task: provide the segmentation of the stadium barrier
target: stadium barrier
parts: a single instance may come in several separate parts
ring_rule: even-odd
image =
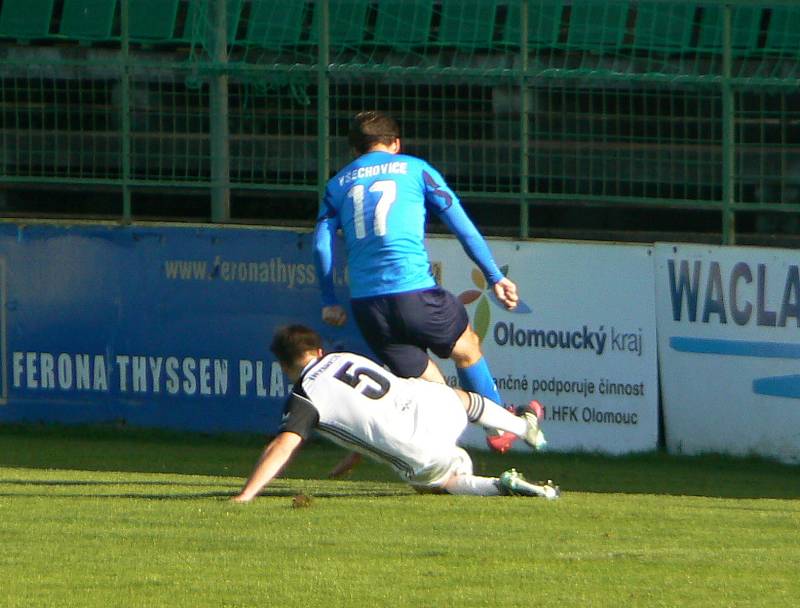
[[[465,303],[503,397],[515,406],[537,398],[545,407],[547,436],[552,450],[596,450],[609,453],[655,450],[662,441],[674,453],[720,452],[800,461],[800,381],[793,363],[800,355],[800,273],[793,250],[658,244],[654,246],[587,243],[492,240],[491,247],[504,271],[519,284],[523,302],[511,313],[497,304],[478,269],[467,266],[457,240],[438,236],[428,241],[437,280]],[[213,432],[233,431],[275,433],[289,385],[267,348],[275,327],[290,322],[307,323],[322,332],[327,348],[369,353],[352,323],[334,329],[320,322],[320,292],[311,256],[311,234],[306,231],[233,227],[22,224],[0,222],[0,422],[107,423]],[[340,299],[347,299],[347,272],[339,262],[335,279]],[[485,447],[481,433],[470,432],[463,438],[468,445]],[[457,383],[452,362],[440,361],[449,384]],[[663,415],[664,436],[659,438],[659,414]]]
[[[342,330],[323,325],[320,320],[320,292],[312,262],[310,233],[289,230],[193,227],[127,227],[0,223],[3,381],[0,421],[39,421],[73,423],[113,423],[207,431],[275,432],[289,385],[267,348],[276,326],[300,321],[321,330],[329,348],[368,352],[351,322]],[[545,404],[549,439],[554,449],[596,449],[615,453],[656,449],[658,440],[656,356],[651,247],[494,242],[495,256],[521,286],[524,302],[514,314],[501,309],[493,301],[479,271],[464,265],[462,249],[453,238],[434,238],[429,247],[441,282],[466,302],[501,391],[510,404],[525,404],[535,397]],[[336,279],[342,300],[347,298],[346,272],[339,264]],[[450,383],[455,383],[452,363],[442,364]],[[469,436],[466,442],[485,448],[482,437]]]
[[[0,224],[0,251],[3,273],[3,386],[0,419],[73,423],[113,423],[214,432],[232,431],[275,432],[288,384],[268,350],[273,330],[282,323],[302,321],[319,329],[332,350],[345,343],[364,351],[365,347],[351,326],[343,330],[320,326],[319,291],[311,259],[311,235],[306,232],[238,228],[78,226],[37,224],[24,226]],[[341,266],[336,277],[340,288],[345,288]]]
[[[800,462],[800,382],[796,363],[800,355],[800,279],[796,251],[760,248],[733,248],[658,244],[655,274],[662,398],[666,444],[671,453],[690,453],[719,452],[744,456],[764,456],[788,462]]]
[[[492,251],[507,275],[519,285],[522,302],[513,312],[506,311],[494,298],[491,289],[477,270],[463,264],[463,252],[455,239],[429,238],[428,247],[444,285],[467,302],[476,332],[483,338],[482,346],[504,400],[515,405],[525,405],[534,398],[544,404],[546,435],[552,450],[596,450],[612,453],[655,450],[658,445],[658,389],[652,247],[640,245],[607,245],[595,243],[491,241]],[[485,441],[477,428],[464,439],[479,448]],[[441,362],[451,384],[457,383],[453,364]]]

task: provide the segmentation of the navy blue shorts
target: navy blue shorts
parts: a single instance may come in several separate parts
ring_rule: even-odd
[[[396,374],[402,377],[419,377],[428,365],[428,350],[443,358],[449,357],[456,342],[468,326],[469,320],[465,307],[453,294],[439,287],[429,289],[374,297],[351,299],[351,305],[354,318],[366,342],[377,356]]]

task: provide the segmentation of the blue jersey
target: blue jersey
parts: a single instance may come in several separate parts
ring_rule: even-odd
[[[338,228],[342,229],[348,261],[351,297],[358,298],[399,293],[429,288],[435,285],[424,240],[427,209],[436,213],[457,236],[468,254],[480,267],[490,284],[497,283],[503,276],[492,258],[486,243],[464,211],[458,199],[439,173],[423,160],[411,156],[374,150],[361,156],[348,165],[329,181],[320,208],[315,236],[315,256],[323,293],[323,305],[335,304],[332,276],[333,238]]]

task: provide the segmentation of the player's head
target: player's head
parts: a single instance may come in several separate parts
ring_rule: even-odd
[[[303,325],[295,324],[279,328],[274,334],[270,349],[284,370],[291,370],[295,368],[302,368],[309,359],[320,356],[323,348],[321,336],[315,330]]]
[[[359,154],[365,154],[377,146],[396,147],[393,151],[399,151],[400,130],[396,121],[389,116],[378,111],[365,111],[357,114],[351,122],[348,137],[349,145]]]

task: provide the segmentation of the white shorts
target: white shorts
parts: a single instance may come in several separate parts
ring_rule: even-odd
[[[472,475],[473,471],[473,464],[468,453],[458,446],[454,446],[451,452],[447,453],[443,453],[432,462],[430,467],[422,470],[409,480],[410,485],[428,488],[438,488],[446,484],[453,475]]]
[[[455,445],[468,423],[463,404],[457,394],[447,386],[422,380],[414,380],[415,401],[417,406],[417,421],[413,444],[413,460],[415,464],[413,474],[406,479],[414,486],[437,487],[443,485],[454,473],[465,474],[472,474],[472,462],[467,452]]]

